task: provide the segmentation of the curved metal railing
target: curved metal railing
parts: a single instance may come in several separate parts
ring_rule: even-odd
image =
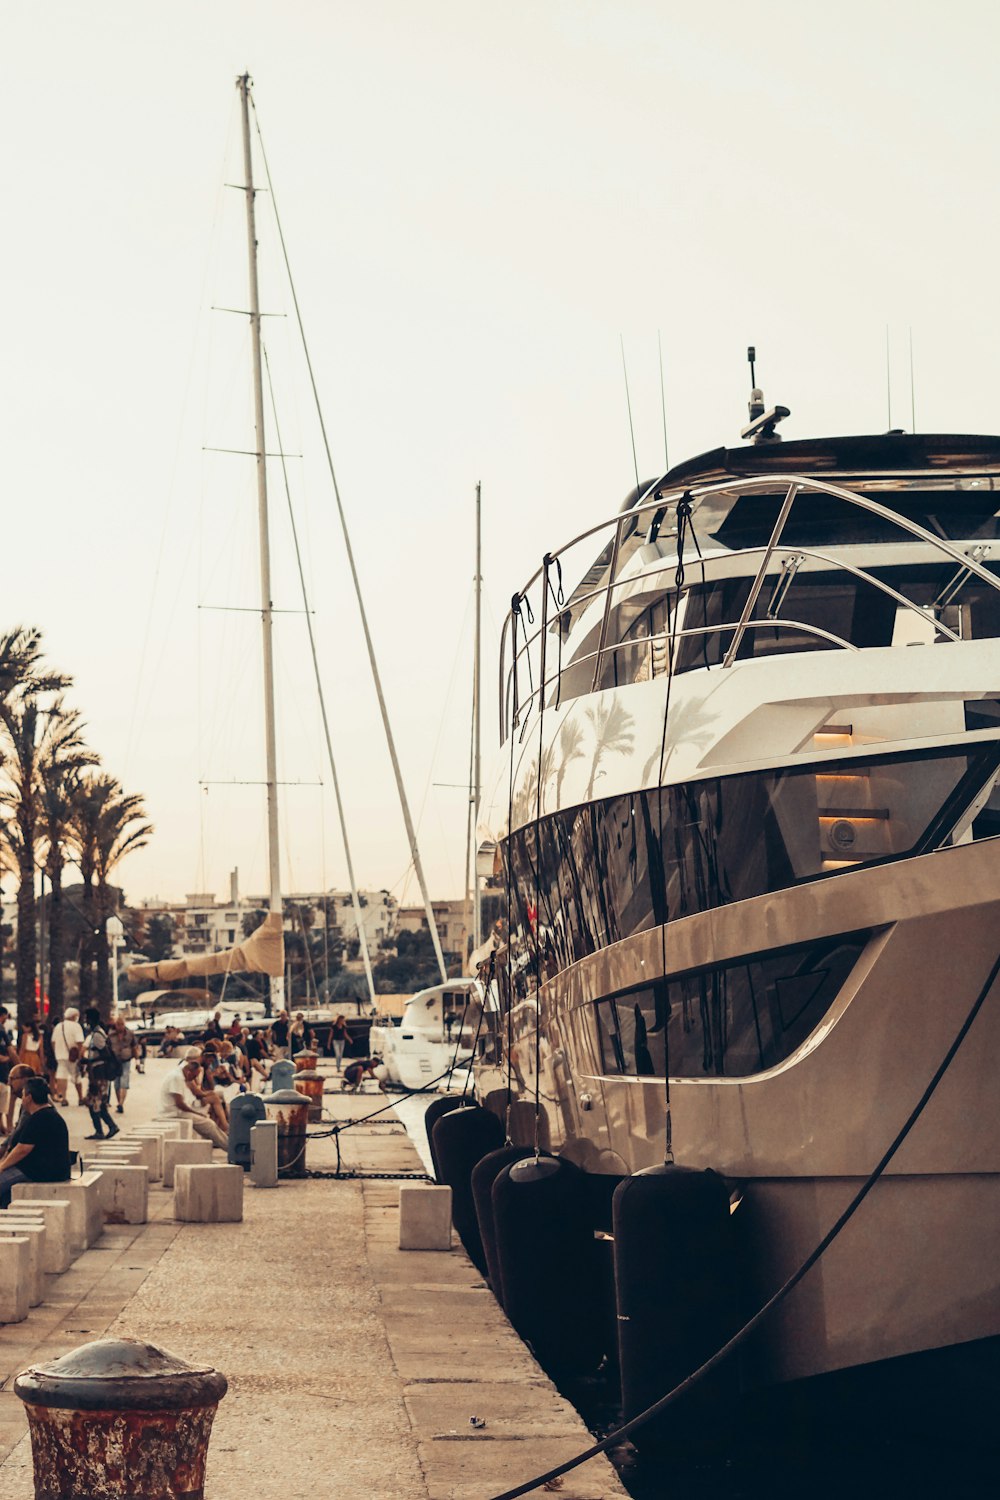
[[[655,526],[658,537],[680,501],[689,500],[695,509],[708,498],[784,489],[785,494],[768,543],[750,548],[720,550],[697,560],[698,571],[705,576],[734,576],[733,565],[738,559],[761,555],[739,620],[672,632],[675,641],[691,635],[733,634],[720,668],[727,669],[735,662],[745,631],[761,626],[792,628],[822,638],[843,649],[859,650],[855,644],[807,623],[771,619],[756,622],[750,618],[773,562],[792,557],[814,560],[860,579],[924,619],[932,618],[936,634],[950,641],[961,638],[940,619],[874,574],[823,549],[779,545],[795,498],[802,493],[823,493],[869,513],[955,563],[964,575],[948,601],[954,605],[962,588],[973,576],[1000,593],[1000,580],[972,556],[907,517],[847,487],[811,477],[768,474],[734,482],[730,480],[688,489],[657,490],[656,495],[609,521],[585,530],[546,558],[513,601],[500,634],[500,725],[502,742],[551,686],[558,691],[564,671],[594,662],[590,691],[599,685],[603,660],[622,649],[668,639],[668,633],[607,643],[616,593],[627,587],[634,590],[646,579],[663,582],[662,594],[677,595],[667,578],[677,559],[668,554],[647,569],[619,577],[626,543],[648,536]],[[589,572],[600,566],[601,580],[586,588],[577,587],[566,602],[552,584],[553,569],[559,576],[563,558],[582,543],[613,528],[613,535]],[[596,648],[563,663],[561,648],[556,673],[546,674],[546,635],[554,628],[561,637],[602,598],[601,618],[592,622],[598,633]],[[532,589],[541,584],[537,626],[529,633],[524,621]],[[519,672],[523,667],[528,673],[528,695],[519,695]],[[645,530],[640,523],[649,514],[653,524]],[[512,648],[511,663],[507,666],[508,637]]]

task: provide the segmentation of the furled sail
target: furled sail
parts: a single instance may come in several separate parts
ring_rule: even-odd
[[[268,912],[263,923],[242,943],[228,950],[153,963],[133,964],[126,972],[130,980],[170,983],[189,977],[240,972],[245,973],[263,973],[276,978],[284,973],[283,917],[277,912]]]

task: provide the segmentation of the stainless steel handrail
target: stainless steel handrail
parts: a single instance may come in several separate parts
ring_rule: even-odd
[[[738,630],[737,621],[706,626],[689,627],[670,633],[664,632],[606,646],[601,654],[605,657],[637,647],[661,642],[668,643],[672,638],[675,642],[690,637],[728,633]],[[805,621],[777,619],[751,620],[746,623],[745,630],[768,629],[796,630],[828,641],[836,647],[858,654],[864,649],[835,634]],[[539,684],[519,705],[519,710],[527,710],[542,691],[558,681],[557,674],[552,674],[544,684]],[[595,650],[578,659],[573,665],[583,665],[599,656]]]
[[[762,587],[768,564],[779,540],[796,495],[799,491],[797,486],[793,481],[789,486],[759,566],[757,574],[751,587],[733,638],[722,664],[723,668],[729,668],[734,660],[750,617]]]
[[[741,494],[787,486],[785,500],[755,580],[756,592],[748,604],[751,611],[787,518],[790,501],[798,493],[828,494],[880,518],[945,556],[999,592],[1000,580],[978,562],[941,537],[878,502],[836,484],[810,476],[769,474],[668,491],[657,490],[653,499],[581,533],[549,556],[550,564],[584,540],[614,526],[614,545],[605,583],[570,601],[550,618],[549,624],[573,613],[589,600],[606,595],[601,625],[602,648],[573,662],[580,665],[596,655],[593,688],[598,680],[600,651],[605,647],[614,590],[624,584],[659,575],[660,567],[619,580],[615,578],[624,527],[646,513],[668,508],[686,496],[696,505],[708,498],[736,491]],[[795,549],[867,580],[913,611],[923,614],[921,607],[861,569],[821,551],[799,547]],[[510,674],[517,671],[517,663],[539,639],[540,628],[525,638],[507,670],[507,681],[500,675],[500,732],[504,739],[510,727],[507,705]],[[721,550],[702,560],[702,566],[726,562],[762,549]],[[961,639],[940,621],[935,622],[937,630],[952,639]],[[544,565],[534,575],[520,597],[524,596],[544,572]],[[735,659],[738,641],[730,647],[728,666]],[[527,707],[537,695],[533,691],[521,706]],[[510,617],[509,612],[502,629],[504,641]],[[921,471],[907,471],[910,478]],[[669,556],[662,561],[669,568]]]
[[[825,564],[833,568],[847,573],[870,585],[890,598],[898,605],[907,609],[924,619],[928,618],[924,608],[866,570],[821,551],[804,547],[786,548],[776,547],[772,553],[772,557],[783,558],[795,555]],[[704,559],[702,566],[706,577],[720,571],[735,558],[751,556],[767,550],[766,546],[714,555]],[[671,564],[669,559],[664,559],[662,566],[633,575],[612,587],[618,588],[648,579],[659,580],[665,572],[669,571]],[[664,635],[637,638],[633,641],[624,641],[603,647],[603,655],[643,641],[667,639]],[[963,638],[941,621],[934,619],[935,630],[952,641],[959,642]],[[581,666],[592,660],[596,661],[602,652],[594,651],[574,658],[568,665]],[[501,709],[506,716],[510,690],[512,667],[508,672],[508,678],[503,688]],[[707,633],[735,629],[736,624],[720,622],[717,626],[707,627]],[[819,627],[809,627],[803,624],[799,627],[814,633],[823,633]],[[677,633],[677,638],[695,632],[693,628]],[[536,694],[531,693],[520,707],[530,704]],[[746,626],[762,623],[747,620]],[[518,653],[519,658],[527,649],[526,645]],[[845,642],[851,649],[858,650],[851,643]],[[599,669],[595,669],[595,676],[599,681]],[[830,640],[841,638],[829,635]],[[663,592],[674,592],[668,588]],[[532,641],[538,638],[537,632]],[[700,633],[706,633],[704,627]],[[555,681],[554,676],[549,682]]]

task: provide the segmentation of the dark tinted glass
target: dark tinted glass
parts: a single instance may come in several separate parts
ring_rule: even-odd
[[[841,990],[870,934],[856,933],[748,959],[599,1002],[594,1006],[600,1063],[603,1073],[663,1077],[667,1069],[672,1077],[746,1076],[776,1065],[793,1052],[817,1026]]]
[[[511,903],[511,976],[519,999],[581,957],[656,924],[874,862],[891,860],[944,845],[972,800],[996,778],[1000,746],[992,741],[959,752],[952,748],[818,764],[708,780],[586,804],[526,826],[502,845]],[[993,824],[980,819],[972,837],[988,836]]]
[[[1000,521],[996,514],[1000,497],[993,491],[910,491],[872,494],[871,500],[922,527],[932,534],[951,540],[995,538],[1000,535]],[[821,493],[801,492],[794,500],[780,539],[783,546],[815,546],[904,541],[905,535],[896,524],[841,499]],[[714,536],[734,550],[768,543],[786,493],[768,495],[744,495],[737,500]]]

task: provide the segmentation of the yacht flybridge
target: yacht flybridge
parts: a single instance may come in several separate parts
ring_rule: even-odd
[[[717,1173],[731,1195],[741,1318],[757,1310],[821,1239],[913,1110],[986,983],[1000,950],[1000,438],[890,434],[778,442],[775,428],[785,412],[756,406],[748,446],[711,451],[638,488],[618,515],[550,555],[513,602],[502,636],[500,700],[503,752],[480,809],[481,834],[507,887],[510,921],[498,962],[500,1001],[476,1070],[478,1099],[505,1123],[507,1139],[613,1182],[666,1162]],[[1000,1117],[997,1110],[1000,987],[990,996],[895,1158],[845,1229],[743,1352],[743,1381],[759,1386],[1000,1336]]]

